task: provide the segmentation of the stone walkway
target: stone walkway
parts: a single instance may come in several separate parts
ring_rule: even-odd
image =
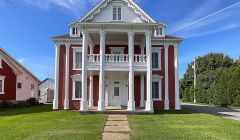
[[[130,139],[129,134],[131,131],[130,126],[129,128],[129,123],[127,119],[126,115],[109,115],[109,116],[105,124],[103,133],[102,134],[102,139],[105,140],[128,140]]]

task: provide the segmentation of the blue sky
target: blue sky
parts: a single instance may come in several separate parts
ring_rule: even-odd
[[[0,46],[13,56],[42,80],[47,77],[54,77],[54,44],[50,41],[50,37],[57,35],[68,33],[68,24],[79,19],[100,0],[0,0]],[[167,33],[184,38],[184,42],[180,45],[179,52],[180,76],[182,77],[186,69],[188,63],[196,56],[201,56],[213,52],[220,52],[229,55],[234,59],[239,58],[240,54],[240,0],[135,0],[140,6],[143,9],[158,22],[162,22],[168,25]],[[223,9],[234,4],[231,8]],[[198,21],[198,20],[203,18],[203,20]]]

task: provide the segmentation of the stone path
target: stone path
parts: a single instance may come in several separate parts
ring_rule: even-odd
[[[130,126],[129,128],[129,123],[127,119],[126,115],[109,115],[109,116],[105,124],[104,129],[102,135],[102,139],[105,140],[128,140],[130,139],[129,134],[131,131]]]

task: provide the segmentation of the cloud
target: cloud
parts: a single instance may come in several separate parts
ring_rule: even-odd
[[[52,7],[50,6],[56,6],[67,10],[73,14],[77,16],[81,15],[84,10],[90,6],[94,5],[95,4],[101,0],[36,0],[24,0],[25,3],[39,7],[44,9],[48,9]]]

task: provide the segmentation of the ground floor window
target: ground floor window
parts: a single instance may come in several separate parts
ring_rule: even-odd
[[[82,93],[82,82],[80,81],[73,81],[73,99],[81,99]]]
[[[0,94],[4,94],[4,86],[5,76],[0,76]]]
[[[153,81],[152,84],[152,99],[161,99],[161,82],[159,81]]]

